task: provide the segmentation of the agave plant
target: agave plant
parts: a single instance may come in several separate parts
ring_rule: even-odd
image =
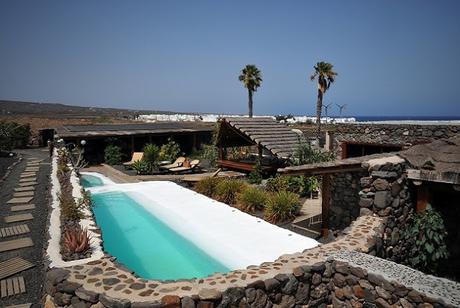
[[[64,246],[67,251],[71,253],[86,253],[90,248],[90,237],[86,228],[84,229],[77,227],[72,229],[68,230],[64,233],[63,242],[64,240]]]

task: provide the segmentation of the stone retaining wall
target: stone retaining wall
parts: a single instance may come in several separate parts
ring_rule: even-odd
[[[401,233],[406,227],[409,221],[410,214],[414,212],[414,201],[412,200],[411,191],[405,174],[406,162],[402,159],[397,159],[392,162],[384,159],[371,161],[365,164],[369,171],[369,176],[360,179],[362,190],[359,192],[360,198],[359,204],[361,208],[361,215],[369,215],[374,214],[385,218],[382,250],[378,252],[378,255],[389,260],[400,262],[406,258],[410,243],[404,242],[401,238]]]
[[[169,307],[198,308],[229,307],[278,307],[282,308],[297,307],[325,307],[332,304],[333,307],[446,307],[458,307],[460,303],[460,284],[448,280],[427,275],[407,267],[362,253],[341,251],[331,254],[327,259],[319,262],[302,264],[285,273],[278,273],[271,278],[257,279],[243,286],[231,286],[222,291],[216,288],[202,288],[197,294],[182,297],[173,293],[163,296],[160,300],[141,303],[133,303],[126,299],[115,299],[104,293],[100,294],[85,290],[80,284],[66,281],[70,274],[64,270],[56,270],[49,275],[55,289],[54,299],[61,304],[76,307]],[[54,305],[49,301],[49,306]]]
[[[390,124],[361,123],[357,124],[339,124],[332,127],[334,131],[334,148],[339,158],[341,154],[341,143],[346,142],[350,142],[376,144],[389,144],[405,146],[422,143],[427,143],[439,139],[452,137],[460,133],[460,125],[427,125],[420,124],[416,125],[406,124]]]
[[[360,179],[368,173],[364,170],[361,172],[339,173],[332,176],[331,187],[330,213],[329,224],[330,228],[334,230],[341,230],[349,226],[351,222],[355,220],[360,215],[359,194],[361,188],[360,183]]]

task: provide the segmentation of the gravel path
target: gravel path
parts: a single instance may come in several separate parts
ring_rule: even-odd
[[[41,307],[43,286],[45,270],[44,257],[48,235],[46,231],[46,225],[48,213],[50,195],[49,190],[50,186],[49,182],[50,168],[48,152],[43,151],[43,148],[17,151],[24,157],[21,162],[15,166],[3,183],[0,183],[0,228],[15,225],[26,223],[32,231],[28,234],[9,237],[0,239],[1,240],[9,240],[28,236],[32,238],[34,246],[6,252],[0,252],[0,262],[16,256],[19,256],[37,265],[14,276],[23,276],[26,284],[26,293],[12,296],[1,299],[1,307],[15,304],[28,303],[33,303],[33,307]],[[23,213],[31,213],[34,218],[30,221],[8,224],[5,223],[4,218],[6,216],[20,213],[14,213],[10,211],[11,206],[5,203],[12,198],[14,192],[14,188],[18,186],[20,175],[26,167],[27,161],[32,158],[43,159],[36,177],[38,183],[35,187],[35,192],[34,197],[31,203],[35,204],[35,209],[26,211]]]
[[[3,178],[3,177],[7,171],[8,167],[18,160],[18,159],[17,155],[16,157],[0,157],[0,179]]]

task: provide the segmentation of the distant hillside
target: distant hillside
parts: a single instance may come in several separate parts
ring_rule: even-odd
[[[17,115],[28,115],[40,117],[131,117],[137,114],[154,114],[158,113],[167,114],[172,114],[173,112],[124,109],[93,107],[74,106],[54,103],[43,103],[18,101],[0,100],[0,115],[12,116]]]

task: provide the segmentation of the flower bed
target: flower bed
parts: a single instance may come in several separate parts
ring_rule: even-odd
[[[63,267],[85,263],[92,260],[100,259],[104,255],[101,246],[101,238],[99,229],[96,225],[90,207],[88,206],[89,198],[82,191],[78,176],[69,162],[67,150],[58,150],[56,149],[53,156],[51,180],[52,184],[52,199],[49,231],[50,237],[47,252],[49,258],[51,262],[50,267]]]

